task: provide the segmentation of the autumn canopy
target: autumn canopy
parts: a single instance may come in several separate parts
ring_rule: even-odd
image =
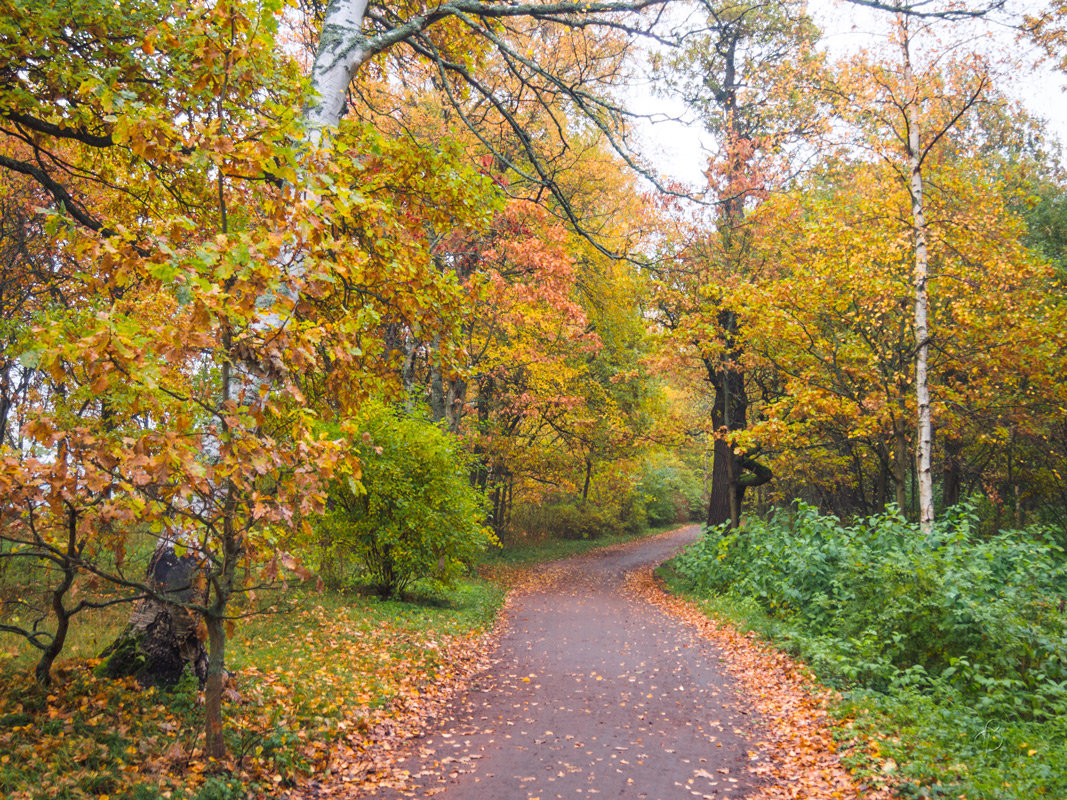
[[[1055,136],[1011,95],[1010,73],[1063,69],[1066,53],[1062,3],[1026,18],[1011,8],[865,2],[873,32],[861,49],[829,48],[803,2],[678,1],[369,3],[365,0],[0,1],[0,635],[33,655],[36,679],[47,686],[71,630],[109,615],[123,622],[99,648],[100,671],[163,686],[190,670],[206,689],[206,754],[226,757],[223,706],[229,636],[293,585],[364,588],[385,598],[455,584],[491,549],[546,538],[596,539],[694,519],[721,533],[800,500],[845,520],[894,513],[926,532],[966,506],[986,532],[1037,525],[1033,540],[1067,542],[1067,255],[1067,191]],[[692,154],[685,180],[668,178],[655,146],[665,115],[702,131],[709,148]],[[1001,44],[981,38],[995,22]]]

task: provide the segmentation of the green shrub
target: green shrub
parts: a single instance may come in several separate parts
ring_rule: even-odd
[[[648,522],[652,527],[702,518],[703,510],[703,496],[701,484],[695,473],[675,458],[665,457],[652,457],[643,465],[635,491],[642,501]]]
[[[349,558],[358,562],[377,591],[384,596],[397,596],[418,579],[431,578],[447,585],[468,571],[472,562],[497,541],[485,524],[485,500],[468,480],[470,460],[451,435],[427,421],[381,406],[373,408],[365,418],[365,437],[353,445],[358,449],[362,473],[359,480],[340,480],[331,488],[329,510],[319,524],[321,559],[333,576],[345,572],[337,566]]]
[[[540,538],[574,540],[598,539],[607,536],[617,536],[632,532],[617,509],[604,507],[594,501],[581,502],[580,498],[567,496],[551,498],[537,505],[524,505],[516,510],[513,526],[531,538]]]
[[[686,589],[700,596],[757,606],[760,629],[801,654],[822,679],[845,690],[899,736],[890,750],[917,793],[937,784],[955,787],[951,795],[1002,797],[1066,796],[1067,769],[1047,767],[1046,757],[1067,753],[1067,621],[1062,608],[1067,589],[1067,559],[1049,532],[1039,528],[980,536],[975,517],[966,507],[925,534],[892,512],[848,525],[803,506],[795,515],[780,514],[766,521],[750,520],[739,533],[711,530],[671,564]]]

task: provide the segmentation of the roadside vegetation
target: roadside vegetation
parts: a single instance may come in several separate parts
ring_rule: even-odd
[[[132,679],[116,680],[100,676],[100,652],[122,632],[129,616],[129,604],[87,609],[74,618],[50,686],[41,686],[33,675],[38,653],[23,636],[0,638],[0,795],[11,800],[230,800],[271,795],[308,779],[339,780],[359,766],[352,753],[371,760],[381,731],[416,724],[426,700],[457,681],[496,621],[510,583],[537,564],[664,531],[687,520],[688,508],[673,479],[636,493],[627,506],[640,511],[638,520],[612,521],[610,527],[556,537],[553,530],[520,530],[486,551],[485,528],[476,522],[481,508],[466,482],[458,480],[447,437],[423,421],[384,415],[374,434],[384,458],[362,477],[371,502],[394,507],[391,524],[375,537],[354,506],[318,521],[310,536],[292,536],[304,580],[292,573],[244,600],[230,632],[224,727],[228,758],[215,762],[204,753],[204,695],[191,671],[174,687],[144,689]],[[442,542],[404,536],[405,527],[421,531],[411,517],[431,523],[435,512],[466,515],[459,549],[442,549]],[[447,507],[421,508],[402,473],[389,466],[394,460],[408,470],[434,473],[423,479],[466,498]],[[405,541],[415,555],[389,574],[403,577],[395,591],[383,591],[380,541],[390,538],[401,560]],[[24,599],[41,576],[10,570],[0,576],[2,597]],[[391,460],[390,449],[398,437],[425,433],[437,432]],[[445,551],[453,558],[447,570],[438,569],[438,560]],[[411,505],[400,511],[394,502],[402,493]],[[563,512],[568,518],[581,513],[576,506]],[[150,548],[129,558],[144,561]],[[431,558],[422,547],[436,546]]]
[[[1067,796],[1067,616],[1062,605],[1067,594],[1067,558],[1054,530],[1036,525],[1023,530],[984,532],[970,508],[961,506],[925,534],[892,511],[848,524],[805,506],[764,519],[750,518],[739,532],[713,529],[662,570],[674,590],[699,601],[707,612],[762,636],[801,658],[821,681],[839,691],[838,729],[848,764],[871,780],[894,780],[899,796],[1027,800]]]
[[[114,637],[125,623],[125,611],[100,614],[80,630],[58,667],[52,689],[40,687],[33,678],[29,651],[0,653],[0,795],[11,800],[81,800],[85,798],[198,798],[202,800],[262,796],[292,785],[310,774],[329,778],[332,753],[343,736],[362,741],[377,723],[402,714],[427,686],[454,670],[464,649],[492,624],[506,591],[502,585],[469,577],[449,589],[410,597],[408,603],[347,591],[300,586],[278,595],[264,613],[238,625],[233,634],[226,709],[227,762],[214,764],[203,756],[203,697],[191,675],[171,689],[140,689],[132,680],[116,681],[95,675],[100,642]]]

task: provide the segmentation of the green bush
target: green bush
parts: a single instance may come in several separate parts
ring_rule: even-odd
[[[649,525],[658,526],[701,518],[703,511],[702,487],[695,473],[675,458],[653,457],[643,465],[636,488],[635,493],[641,499]]]
[[[472,562],[497,541],[485,524],[485,500],[468,480],[470,460],[454,437],[425,420],[379,405],[366,416],[363,439],[354,443],[360,456],[362,474],[359,480],[340,480],[332,487],[328,512],[319,524],[321,561],[335,580],[345,572],[340,566],[349,558],[358,562],[377,591],[384,596],[397,596],[417,580],[431,578],[446,585],[467,572]]]
[[[972,694],[978,704],[988,703],[1028,718],[1057,713],[1058,703],[1049,704],[1049,687],[1067,680],[1067,626],[1059,605],[1067,589],[1067,562],[1060,548],[1046,540],[1041,530],[1003,532],[986,540],[973,535],[974,517],[966,510],[937,525],[928,536],[892,513],[847,525],[802,506],[791,525],[779,518],[751,523],[741,532],[724,537],[719,530],[707,536],[674,563],[692,587],[706,593],[754,598],[768,614],[788,619],[820,637],[841,643],[853,663],[861,662],[870,670],[865,682],[881,689],[899,669],[920,667],[930,674],[948,677]]]
[[[579,540],[597,539],[607,536],[617,536],[632,532],[616,509],[604,507],[590,500],[584,503],[578,497],[556,497],[539,504],[523,506],[518,509],[512,525],[532,538]]]
[[[759,628],[801,654],[822,679],[846,691],[864,707],[877,709],[886,726],[904,728],[892,752],[916,786],[953,785],[952,795],[1002,797],[1067,796],[1067,769],[1038,767],[1044,756],[1067,753],[1067,623],[1062,604],[1067,591],[1067,559],[1049,532],[1039,528],[980,536],[975,516],[966,507],[925,534],[893,513],[847,524],[803,506],[793,515],[780,514],[766,521],[750,520],[739,533],[712,530],[671,563],[685,588],[699,596],[758,607]],[[1023,769],[1029,781],[1018,780]]]

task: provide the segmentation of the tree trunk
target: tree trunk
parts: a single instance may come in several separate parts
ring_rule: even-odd
[[[712,408],[712,423],[714,438],[712,477],[707,522],[708,527],[714,527],[732,521],[733,495],[733,450],[727,435],[731,429],[729,424],[731,395],[729,383],[730,376],[726,370],[721,369],[721,357],[710,355],[703,358],[709,382],[714,390],[714,400]]]
[[[80,555],[77,540],[77,512],[72,508],[68,508],[68,535],[65,556],[62,560],[63,577],[59,585],[53,590],[51,600],[52,610],[56,617],[56,629],[49,644],[45,647],[35,669],[35,679],[39,685],[48,686],[51,682],[51,668],[56,658],[64,647],[72,612],[65,607],[64,600],[76,577],[76,570],[73,560]]]
[[[73,582],[75,575],[75,570],[69,562],[64,565],[64,577],[59,586],[52,593],[52,607],[57,619],[56,628],[51,641],[44,649],[35,668],[35,678],[38,684],[45,686],[49,686],[51,682],[51,668],[56,658],[64,647],[71,615],[67,610],[63,601]]]
[[[733,456],[726,441],[716,437],[714,444],[711,483],[708,511],[706,523],[708,527],[714,527],[730,521],[730,480],[727,465],[727,461]]]
[[[772,477],[770,470],[744,453],[735,452],[730,434],[747,426],[748,401],[744,373],[738,364],[742,354],[736,342],[737,324],[735,315],[725,310],[719,317],[720,327],[726,334],[726,351],[716,356],[709,355],[703,359],[709,382],[714,388],[715,398],[712,410],[712,425],[715,432],[714,452],[707,521],[709,528],[728,522],[733,529],[740,524],[745,490],[767,483]]]
[[[202,630],[200,617],[182,606],[147,597],[137,604],[124,631],[101,655],[106,659],[101,668],[102,674],[111,677],[134,676],[141,686],[171,686],[176,684],[189,666],[202,687],[207,676],[208,656],[202,641]],[[146,583],[155,591],[179,603],[202,604],[205,593],[198,585],[201,570],[200,559],[193,554],[177,555],[172,540],[164,539],[159,542],[148,568]]]
[[[928,316],[928,286],[929,264],[923,187],[921,142],[916,94],[910,54],[910,37],[907,29],[908,21],[901,15],[899,23],[903,34],[901,44],[904,61],[904,80],[909,94],[905,111],[905,119],[907,130],[907,152],[914,246],[914,332],[916,345],[915,368],[915,387],[917,411],[916,469],[919,524],[925,534],[932,530],[934,515],[932,472],[932,425],[928,373],[929,339]]]
[[[947,509],[958,504],[961,496],[962,478],[962,442],[955,438],[944,438],[945,461],[943,471],[942,497],[943,507]]]
[[[220,760],[226,757],[226,749],[223,734],[222,700],[226,675],[225,664],[226,635],[223,618],[213,614],[206,616],[206,623],[210,652],[209,664],[205,684],[205,754],[208,758]]]
[[[907,433],[902,419],[893,419],[895,439],[892,463],[892,475],[895,491],[895,501],[900,515],[907,515],[907,497],[906,484],[907,480],[908,448]]]
[[[846,442],[845,447],[850,456],[850,459],[852,464],[856,490],[856,495],[859,506],[864,514],[869,514],[871,510],[871,506],[868,497],[863,468],[862,460],[859,449],[851,443]]]

